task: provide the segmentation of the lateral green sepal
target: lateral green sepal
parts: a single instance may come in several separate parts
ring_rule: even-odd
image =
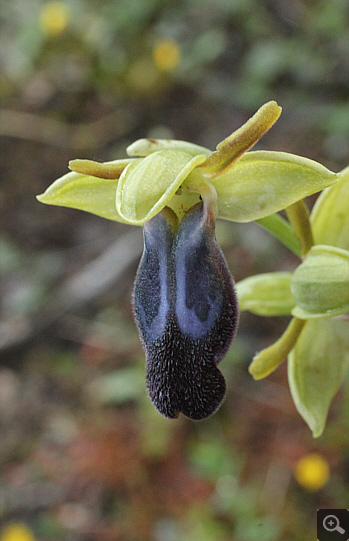
[[[41,202],[47,204],[73,208],[89,212],[110,220],[127,223],[127,221],[117,212],[115,204],[115,195],[118,183],[118,179],[106,179],[74,172],[70,172],[58,179],[48,187],[46,191],[36,198]]]
[[[252,151],[245,154],[237,161],[232,169],[225,173],[212,179],[212,183],[217,191],[218,201],[218,217],[224,219],[240,222],[254,221],[277,212],[291,205],[297,201],[337,183],[340,177],[315,161],[288,153],[265,151]]]

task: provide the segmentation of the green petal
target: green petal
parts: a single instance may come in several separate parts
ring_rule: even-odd
[[[237,283],[236,286],[240,310],[248,310],[258,315],[265,316],[270,316],[289,315],[295,304],[290,288],[291,283],[292,273],[284,272],[277,272],[273,273],[267,273],[249,277]]]
[[[160,150],[171,149],[181,150],[193,156],[200,154],[205,154],[206,157],[210,156],[211,152],[210,150],[198,145],[184,141],[174,140],[152,139],[139,139],[127,147],[126,153],[130,156],[146,156]]]
[[[294,402],[298,411],[312,431],[314,437],[319,437],[323,432],[330,405],[342,382],[344,376],[349,366],[349,343],[348,322],[340,320],[309,320],[306,324],[297,342],[288,359],[288,375],[290,388]]]
[[[110,220],[128,223],[118,213],[115,206],[115,196],[119,179],[103,179],[88,175],[72,172],[58,179],[42,194],[36,197],[41,202],[47,204],[69,207],[89,212]]]
[[[302,319],[313,318],[327,318],[346,313],[349,311],[349,252],[335,247],[321,245],[317,245],[310,250],[305,260],[295,271],[292,279],[291,290],[298,306],[292,311],[293,315]]]
[[[316,162],[299,156],[281,152],[255,151],[244,154],[229,172],[213,179],[212,183],[216,188],[218,199],[218,217],[239,222],[254,221],[279,211],[299,200],[337,182],[339,177],[335,174]]]
[[[257,353],[254,357],[252,362],[249,367],[249,371],[255,380],[261,379],[266,377],[278,368],[278,367],[286,358],[294,347],[306,322],[297,318],[292,318],[287,328],[279,339],[272,345]]]
[[[116,195],[116,209],[126,222],[139,226],[150,219],[167,205],[184,182],[191,171],[206,160],[206,156],[201,154],[194,157],[186,152],[179,150],[169,149],[152,153],[138,162],[130,164],[124,171],[119,180]]]
[[[121,159],[109,162],[100,163],[91,160],[83,159],[77,159],[69,161],[69,168],[73,171],[85,175],[92,176],[104,179],[119,179],[121,174],[128,164],[135,160],[129,158],[127,159]]]
[[[311,220],[314,238],[317,244],[326,244],[349,250],[349,168],[347,168],[339,174],[340,176],[338,183],[322,192],[316,202],[311,214]]]

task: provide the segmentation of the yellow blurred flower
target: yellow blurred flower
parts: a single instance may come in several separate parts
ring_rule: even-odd
[[[0,541],[35,541],[35,537],[29,528],[25,524],[17,523],[13,523],[6,526],[0,535]]]
[[[65,2],[59,1],[51,1],[44,4],[40,11],[39,18],[39,22],[41,30],[47,35],[54,37],[59,35],[64,32],[68,25],[70,20],[70,12],[69,8]]]
[[[157,68],[164,71],[170,71],[178,65],[180,61],[180,50],[178,45],[176,41],[171,39],[162,39],[157,42],[153,50],[153,60]]]
[[[328,482],[330,475],[329,465],[326,459],[321,455],[317,453],[311,453],[298,460],[294,469],[294,475],[298,483],[304,488],[309,491],[314,492],[320,489]]]

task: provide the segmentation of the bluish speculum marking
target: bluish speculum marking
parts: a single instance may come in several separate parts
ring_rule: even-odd
[[[180,412],[192,419],[203,419],[216,411],[225,396],[225,382],[223,376],[216,366],[228,349],[236,329],[238,317],[238,311],[233,282],[222,252],[215,239],[214,228],[214,218],[208,204],[200,203],[189,210],[177,229],[175,214],[167,208],[144,225],[144,251],[136,277],[134,298],[135,316],[146,353],[147,373],[147,385],[150,398],[158,411],[167,417],[176,418]]]
[[[175,239],[172,251],[176,275],[176,299],[175,303],[177,320],[181,331],[194,339],[203,338],[211,330],[222,311],[223,299],[220,278],[212,258],[211,236],[214,239],[214,228],[211,232],[206,225],[202,203],[183,218]]]

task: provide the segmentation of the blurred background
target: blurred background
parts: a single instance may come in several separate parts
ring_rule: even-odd
[[[284,109],[280,120],[256,147],[297,153],[319,161],[336,172],[349,164],[349,3],[345,0],[73,0],[45,2],[38,0],[2,0],[0,4],[0,61],[1,215],[0,260],[2,309],[0,328],[0,541],[314,541],[317,509],[349,507],[349,384],[347,380],[332,405],[325,434],[316,441],[296,411],[289,392],[285,363],[270,378],[255,383],[246,371],[254,353],[272,343],[286,328],[287,318],[262,318],[243,312],[237,337],[220,367],[227,379],[227,398],[218,413],[204,422],[163,419],[152,407],[145,393],[144,356],[132,317],[131,294],[142,247],[142,229],[110,222],[82,212],[39,204],[34,197],[66,171],[69,159],[84,158],[106,161],[124,157],[127,145],[141,137],[184,139],[214,149],[216,144],[247,120],[265,102],[274,98]],[[236,281],[257,273],[295,268],[298,259],[257,225],[217,222],[217,236]]]

